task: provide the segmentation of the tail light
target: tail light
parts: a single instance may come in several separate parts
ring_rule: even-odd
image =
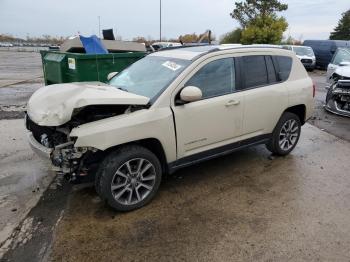
[[[314,81],[313,82],[313,97],[315,97],[316,89],[316,85]]]

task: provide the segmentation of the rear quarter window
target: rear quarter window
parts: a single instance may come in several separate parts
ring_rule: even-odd
[[[274,56],[274,60],[277,67],[277,70],[279,81],[285,81],[288,79],[291,72],[292,66],[292,58],[288,56]]]
[[[275,67],[273,63],[272,58],[271,56],[265,56],[266,66],[268,74],[268,79],[270,84],[272,84],[278,82],[276,75],[276,72]]]

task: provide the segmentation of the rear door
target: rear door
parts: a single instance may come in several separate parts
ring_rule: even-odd
[[[286,87],[282,82],[286,80],[289,76],[292,60],[291,58],[287,59],[281,58],[281,67],[274,65],[278,63],[276,58],[271,55],[248,55],[240,57],[240,63],[243,82],[241,90],[245,97],[243,127],[243,134],[245,138],[249,138],[271,133],[282,113],[288,104],[288,91]],[[286,66],[289,67],[289,71],[285,69]]]

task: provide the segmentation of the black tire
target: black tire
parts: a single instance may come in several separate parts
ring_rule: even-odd
[[[96,190],[100,197],[110,205],[114,209],[118,211],[129,211],[137,209],[144,206],[150,202],[157,192],[160,184],[161,183],[162,173],[161,165],[159,159],[149,150],[141,146],[135,145],[128,145],[117,149],[105,157],[101,164],[96,176],[95,184]],[[150,177],[154,178],[151,185],[146,185],[152,189],[144,188],[147,193],[140,201],[140,194],[138,190],[143,186],[138,185],[136,179],[128,176],[122,184],[127,184],[126,186],[120,185],[115,186],[123,186],[118,193],[112,191],[112,185],[115,181],[117,172],[126,165],[131,168],[133,161],[137,161],[142,159],[142,163],[148,163],[147,166],[151,165],[150,169],[152,173]],[[118,197],[118,199],[114,198],[124,189],[128,189],[122,195],[131,190],[131,197],[136,198],[137,203],[126,203],[126,199],[124,204]],[[143,180],[139,184],[146,184]],[[132,178],[134,182],[130,182]],[[136,186],[138,191],[136,194]],[[128,172],[121,172],[124,174]],[[142,179],[143,179],[143,175],[141,174]],[[137,171],[133,172],[137,174]],[[128,185],[128,181],[130,180]]]
[[[288,112],[285,112],[281,117],[276,126],[272,134],[272,136],[268,143],[266,145],[267,149],[273,153],[273,154],[281,156],[284,156],[288,154],[294,149],[298,142],[300,137],[301,127],[301,123],[300,119],[296,114]],[[293,144],[289,139],[290,145],[289,149],[288,147],[283,148],[280,144],[281,140],[281,133],[282,129],[288,121],[291,121],[297,125],[297,132],[295,132],[296,137],[293,134]],[[291,138],[290,137],[289,135],[287,139]],[[297,138],[295,140],[294,137]]]

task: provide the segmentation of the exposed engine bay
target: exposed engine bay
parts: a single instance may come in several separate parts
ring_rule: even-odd
[[[331,84],[327,92],[325,108],[326,110],[339,115],[350,117],[350,77],[347,77],[341,76],[336,73],[332,75],[331,80]]]
[[[94,148],[87,147],[83,148],[74,148],[75,138],[70,136],[71,130],[81,125],[127,113],[130,113],[145,108],[145,106],[135,105],[137,106],[123,105],[91,105],[83,108],[75,109],[72,115],[72,119],[66,123],[60,126],[40,126],[30,119],[29,115],[26,115],[26,128],[31,131],[33,136],[36,141],[46,148],[51,150],[50,157],[53,166],[53,170],[60,174],[64,175],[68,180],[79,182],[80,178],[88,175],[91,171],[95,171],[100,161],[105,153]]]

